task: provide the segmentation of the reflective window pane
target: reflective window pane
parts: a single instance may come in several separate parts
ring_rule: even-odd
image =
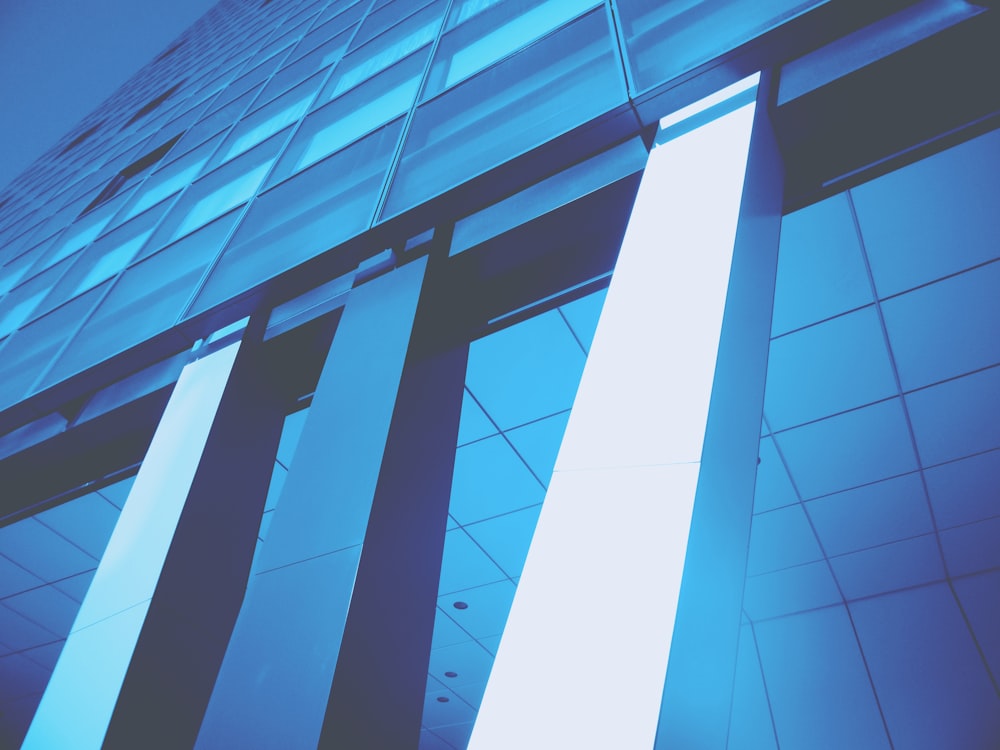
[[[424,98],[428,98],[557,28],[594,6],[592,0],[508,0],[492,4],[443,38],[436,54]],[[469,14],[468,3],[462,7]]]
[[[526,49],[418,107],[404,149],[403,156],[388,197],[383,217],[391,216],[420,203],[453,186],[530,149],[602,113],[625,100],[608,24],[603,9],[597,9]]]
[[[669,80],[746,42],[789,19],[821,3],[817,0],[705,0],[693,3],[688,0],[616,0],[625,39],[627,55],[638,90],[644,90]]]
[[[192,310],[192,314],[205,310],[352,237],[369,227],[388,164],[399,137],[401,122],[397,120],[258,196],[226,251],[213,271]]]
[[[428,47],[378,75],[309,116],[305,121],[284,155],[274,177],[279,179],[294,173],[337,151],[375,128],[408,111],[415,99],[429,50]]]

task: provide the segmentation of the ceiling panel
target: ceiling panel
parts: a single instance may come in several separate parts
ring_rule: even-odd
[[[807,503],[806,508],[827,555],[838,555],[894,541],[933,532],[933,525],[919,473],[913,473],[824,497]]]
[[[603,289],[576,300],[560,308],[564,318],[586,353],[588,353],[592,342],[601,311],[608,291]]]
[[[743,608],[748,616],[755,621],[787,615],[793,613],[840,603],[842,599],[826,562],[822,561],[784,569],[771,573],[746,577]]]
[[[497,433],[497,428],[489,419],[486,414],[467,390],[464,390],[460,419],[457,445],[461,446]]]
[[[527,465],[544,486],[548,485],[569,417],[569,411],[551,416],[508,431],[506,435],[511,444]]]
[[[905,396],[922,464],[930,466],[995,448],[1000,446],[1000,422],[995,409],[1000,393],[1000,367],[975,373],[912,393]]]
[[[102,556],[120,512],[98,493],[91,493],[41,513],[33,517],[38,521],[72,542],[93,557],[95,562]]]
[[[563,411],[571,407],[586,358],[581,348],[556,309],[479,339],[470,350],[466,382],[469,389],[502,430],[518,426],[543,416]]]
[[[990,748],[1000,736],[1000,701],[949,588],[943,583],[862,600],[851,604],[852,615],[895,747],[900,748]]]
[[[37,623],[33,622],[4,604],[0,601],[0,637],[7,653],[20,651],[58,640],[63,636],[52,632]]]
[[[432,649],[473,640],[471,636],[460,627],[447,612],[454,611],[452,599],[448,599],[443,607],[439,606],[435,613],[432,640]]]
[[[466,524],[540,503],[544,498],[545,489],[531,473],[502,436],[495,436],[457,448],[449,511],[459,523]]]
[[[774,438],[785,457],[790,474],[805,500],[913,471],[917,468],[909,431],[900,400],[896,398],[780,433]]]
[[[943,528],[979,520],[1000,514],[1000,450],[986,453],[927,469],[924,473],[930,498],[938,524]]]
[[[949,573],[954,576],[966,575],[1000,567],[1000,517],[948,529],[941,532],[941,541]]]
[[[779,335],[871,303],[873,299],[871,287],[849,205],[845,194],[840,194],[785,216],[782,221],[771,335]]]
[[[44,584],[43,580],[14,562],[2,553],[4,548],[0,546],[0,599],[20,591]]]
[[[439,590],[440,596],[507,579],[506,576],[462,528],[446,531],[442,564],[442,569]]]
[[[52,586],[44,586],[4,599],[2,603],[61,638],[66,638],[79,609],[78,603]]]
[[[752,521],[747,569],[747,575],[755,575],[820,560],[823,556],[812,529],[801,505],[796,504],[780,509],[755,515]]]
[[[863,239],[879,296],[892,295],[995,258],[999,254],[995,238],[1000,235],[1000,213],[996,209],[996,195],[1000,194],[1000,172],[995,167],[1000,161],[1000,131],[994,131],[878,178],[851,190]]]
[[[524,564],[540,511],[542,505],[537,505],[466,526],[465,530],[488,554],[504,573],[513,578],[520,575]]]
[[[987,265],[929,285],[883,302],[882,307],[889,337],[903,389],[910,390],[986,367],[1000,362],[1000,338],[997,334],[997,323],[1000,319],[1000,262]]]
[[[493,656],[475,641],[463,643],[432,650],[430,657],[429,674],[448,687],[481,683],[487,680],[493,664]],[[454,672],[456,677],[447,677],[448,672]]]
[[[845,748],[890,748],[880,716],[874,693],[845,608],[838,606],[755,624],[755,629],[780,747],[838,750]]]
[[[748,624],[741,627],[733,692],[733,702],[730,721],[729,738],[726,750],[777,750],[774,728],[771,719],[771,711],[758,657],[752,629]]]
[[[96,567],[96,559],[32,518],[25,521],[0,528],[0,551],[9,558],[15,560],[20,565],[46,581],[58,580]]]
[[[759,462],[757,470],[754,498],[754,513],[764,512],[798,502],[798,496],[793,486],[772,438],[764,436],[759,443]]]
[[[1000,606],[996,606],[1000,599],[1000,570],[982,574],[960,578],[954,581],[954,587],[984,655],[994,674],[1000,674]]]
[[[848,600],[871,596],[944,579],[945,575],[937,542],[933,534],[929,534],[831,558],[833,570],[845,596]]]
[[[443,597],[439,602],[440,607],[450,609],[449,615],[463,630],[476,639],[502,634],[514,596],[516,586],[508,579],[461,592],[461,599],[468,607],[464,609],[456,609],[452,606],[454,595]]]
[[[768,364],[765,406],[771,430],[780,430],[894,396],[898,392],[877,313],[873,306],[776,338],[771,342]]]

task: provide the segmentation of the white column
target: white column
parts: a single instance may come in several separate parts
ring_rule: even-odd
[[[54,748],[96,749],[101,747],[154,592],[240,344],[234,343],[186,366],[179,377],[107,547],[79,611],[22,746],[26,750],[50,750]]]
[[[698,478],[754,112],[750,104],[653,149],[646,167],[563,442],[469,747],[473,750],[521,748],[653,748]]]

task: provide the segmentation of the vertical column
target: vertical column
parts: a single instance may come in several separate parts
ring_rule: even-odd
[[[266,423],[267,407],[249,373],[245,378],[234,373],[251,369],[240,343],[234,343],[189,364],[181,373],[27,735],[24,748],[177,747],[196,729],[242,595],[255,537],[230,516],[236,504],[254,506],[253,492],[261,477],[252,467],[276,446],[280,422]],[[267,482],[256,489],[262,507]]]
[[[754,107],[753,103],[653,149],[642,179],[617,264],[531,546],[470,743],[472,749],[579,747],[653,748],[675,623],[686,632],[677,605],[703,453],[710,404],[717,410],[713,389],[724,309],[727,323],[735,318],[727,300],[727,284],[742,272],[733,256]],[[751,473],[750,492],[739,499],[748,522],[754,481]],[[731,636],[738,634],[740,598],[729,602],[735,613]],[[766,283],[762,288],[769,320],[770,302]],[[755,464],[756,441],[745,458]],[[755,430],[759,430],[761,401],[758,397]],[[759,343],[766,358],[767,335]],[[716,391],[732,384],[716,380]]]
[[[440,563],[465,364],[463,348],[433,351],[429,343],[444,332],[434,312],[442,297],[424,283],[426,259],[419,259],[353,290],[343,313],[262,551],[257,573],[251,583],[198,738],[197,747],[314,747],[321,743],[353,748],[402,746],[384,736],[415,716],[410,745],[416,746]],[[340,685],[349,698],[341,700]]]
[[[759,89],[726,304],[693,514],[655,745],[658,750],[723,750],[727,745],[758,456],[784,189],[784,168],[767,111],[772,92],[772,76],[764,73]]]
[[[468,353],[467,337],[451,341],[446,333],[462,323],[446,319],[451,311],[443,304],[437,311],[424,309],[422,301],[388,436],[324,722],[319,748],[333,750],[416,750],[419,739],[448,510]],[[429,306],[448,298],[449,289],[430,293]]]

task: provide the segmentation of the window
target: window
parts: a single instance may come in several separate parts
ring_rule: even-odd
[[[178,134],[163,144],[126,167],[111,179],[105,187],[85,209],[81,212],[81,216],[106,202],[119,193],[128,185],[136,182],[144,176],[148,170],[158,163],[166,155],[182,135]]]
[[[64,155],[72,150],[87,140],[95,133],[96,133],[103,123],[104,122],[95,125],[83,132],[66,145],[59,155]]]
[[[181,81],[170,88],[162,94],[155,98],[139,109],[123,127],[127,127],[138,121],[159,107],[173,95],[181,86],[185,82]]]

